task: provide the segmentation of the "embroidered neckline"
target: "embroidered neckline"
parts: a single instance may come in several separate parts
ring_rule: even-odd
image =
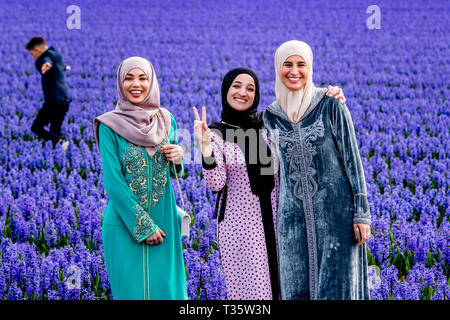
[[[293,126],[301,124],[304,120],[315,108],[320,102],[325,95],[328,89],[324,88],[316,88],[313,97],[309,106],[306,111],[301,118],[298,123],[292,123],[284,112],[281,107],[277,101],[275,101],[270,105],[268,106],[266,110],[275,115],[285,120],[291,124]]]
[[[145,149],[129,142],[129,146],[125,150],[123,158],[127,170],[131,176],[129,186],[131,190],[135,193],[141,205],[145,206],[148,200],[148,190],[149,188],[147,178],[147,167],[146,158],[147,158]],[[156,204],[164,191],[164,187],[167,183],[166,170],[169,162],[165,156],[158,147],[150,161],[152,162],[152,185],[151,204],[150,208]]]
[[[138,199],[139,203],[143,206],[145,206],[147,199],[147,191],[148,187],[147,182],[147,165],[143,148],[139,147],[136,145],[129,143],[129,146],[125,150],[125,152],[123,156],[123,160],[126,166],[126,170],[131,176],[129,185],[130,189],[134,192]]]
[[[136,215],[136,221],[133,233],[137,241],[143,236],[148,234],[153,231],[156,226],[150,216],[150,210],[158,201],[164,192],[164,187],[167,182],[166,170],[169,161],[158,147],[154,155],[150,160],[152,167],[152,185],[148,185],[148,165],[146,161],[148,157],[146,153],[145,149],[129,142],[129,146],[125,150],[123,157],[127,172],[131,175],[129,186],[138,199],[139,203],[135,205]],[[149,195],[151,200],[149,205]]]

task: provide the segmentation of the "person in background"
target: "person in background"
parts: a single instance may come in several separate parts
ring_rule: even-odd
[[[64,150],[67,150],[69,142],[63,140],[61,133],[61,128],[71,100],[68,94],[68,90],[64,80],[64,71],[72,69],[71,67],[63,63],[61,55],[54,47],[48,47],[46,40],[41,37],[34,37],[27,43],[26,48],[35,61],[36,68],[42,76],[42,87],[44,94],[44,103],[32,125],[31,131],[45,141],[51,140],[54,148],[57,142],[62,143]],[[44,127],[50,123],[50,127],[48,131]]]

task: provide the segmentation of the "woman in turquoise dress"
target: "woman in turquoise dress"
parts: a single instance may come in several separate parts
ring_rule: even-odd
[[[101,153],[104,187],[109,199],[102,223],[102,236],[105,261],[113,298],[131,300],[158,300],[187,299],[186,276],[182,250],[181,233],[175,198],[170,179],[175,173],[180,174],[183,169],[183,151],[177,144],[177,127],[171,112],[160,107],[158,82],[152,65],[148,60],[138,57],[131,57],[122,62],[117,71],[117,83],[119,99],[115,110],[96,117],[94,124],[95,136]]]

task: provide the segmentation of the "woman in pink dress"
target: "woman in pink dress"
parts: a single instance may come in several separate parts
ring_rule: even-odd
[[[279,191],[278,162],[266,137],[261,113],[257,111],[260,97],[258,76],[250,69],[241,67],[230,70],[224,77],[221,90],[222,98],[222,108],[221,121],[206,126],[206,110],[203,106],[201,120],[196,108],[193,108],[195,117],[194,128],[196,136],[200,143],[203,159],[203,174],[206,186],[214,192],[218,192],[215,217],[218,217],[218,240],[223,271],[225,276],[227,298],[233,300],[278,300],[280,296],[277,248],[275,233]],[[341,89],[331,88],[328,93],[332,94]],[[340,94],[337,98],[344,96]]]

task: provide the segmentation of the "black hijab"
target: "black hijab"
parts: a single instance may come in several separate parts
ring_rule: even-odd
[[[250,128],[259,129],[263,127],[262,116],[262,112],[258,113],[257,110],[260,100],[260,94],[259,81],[257,75],[249,68],[240,67],[230,70],[225,76],[223,80],[221,89],[222,107],[221,120],[227,123],[243,128],[244,130]],[[228,102],[227,97],[228,92],[233,82],[239,74],[247,74],[251,76],[255,83],[255,95],[253,103],[247,110],[239,111],[232,108]]]
[[[238,144],[244,155],[250,182],[252,193],[258,196],[264,194],[270,194],[274,187],[274,183],[273,166],[270,170],[270,174],[261,174],[262,168],[267,173],[267,168],[272,167],[272,161],[267,164],[263,164],[259,156],[261,151],[266,153],[268,157],[272,158],[271,150],[267,145],[260,132],[263,128],[262,112],[257,112],[260,99],[260,91],[258,78],[254,71],[248,68],[242,67],[231,69],[226,75],[223,80],[221,89],[222,103],[222,111],[221,115],[222,121],[228,123],[216,122],[212,123],[208,128],[218,130],[224,140],[228,141],[229,136],[230,130],[238,130],[233,126],[239,126],[243,133],[249,129],[255,129],[257,133],[257,144],[256,149],[257,155],[257,159],[256,163],[250,163],[250,150],[256,150],[248,145],[248,141],[243,145],[240,143]],[[227,100],[227,96],[229,89],[236,77],[241,74],[248,74],[253,78],[255,85],[255,95],[253,103],[249,108],[243,111],[238,111],[231,107]],[[234,139],[231,142],[237,143],[237,134],[233,134]]]
[[[242,143],[237,143],[244,155],[252,193],[259,198],[267,250],[273,300],[278,300],[280,289],[279,285],[278,266],[275,233],[273,219],[271,197],[271,192],[275,186],[272,154],[270,149],[261,134],[263,127],[262,113],[257,111],[260,99],[259,79],[251,69],[241,67],[230,70],[225,76],[222,83],[221,93],[222,97],[222,109],[221,117],[223,122],[215,122],[208,126],[212,131],[218,130],[224,140],[228,141],[230,130],[234,130],[233,141],[229,141],[236,143],[238,132],[235,130],[242,130],[241,133],[245,132],[249,129],[253,129],[257,131],[256,163],[250,163],[250,151],[254,152],[255,148],[250,148],[248,139],[242,146]],[[243,111],[238,111],[231,107],[227,100],[227,94],[233,82],[239,74],[248,74],[253,78],[255,85],[255,95],[253,103],[249,108]],[[215,218],[219,212],[219,223],[223,220],[225,210],[227,194],[227,185],[219,192],[217,199]],[[259,156],[261,151],[267,154],[266,159],[272,159],[268,164],[263,164]],[[219,207],[220,198],[222,198],[220,210]],[[264,174],[260,173],[264,167]],[[234,126],[240,127],[240,129],[235,128]]]

